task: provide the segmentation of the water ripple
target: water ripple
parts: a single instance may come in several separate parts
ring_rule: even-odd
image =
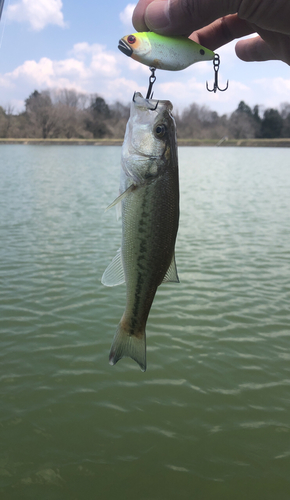
[[[176,254],[180,284],[163,284],[158,291],[147,323],[147,347],[148,370],[144,375],[132,359],[124,359],[114,367],[108,365],[108,351],[125,304],[125,286],[108,289],[100,285],[100,276],[120,244],[121,226],[113,213],[102,211],[118,192],[120,149],[107,148],[59,148],[1,146],[0,175],[0,307],[1,339],[0,360],[1,410],[0,426],[2,455],[0,460],[1,494],[8,500],[21,496],[35,498],[53,497],[65,499],[94,498],[100,493],[107,498],[159,498],[187,500],[190,491],[198,498],[283,498],[289,489],[289,433],[290,243],[289,150],[213,148],[182,149],[180,153],[181,215]]]

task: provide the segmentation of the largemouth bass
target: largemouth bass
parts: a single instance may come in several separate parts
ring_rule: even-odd
[[[145,328],[150,309],[158,286],[165,281],[178,281],[174,253],[179,217],[179,185],[175,122],[171,113],[173,105],[168,101],[162,100],[144,99],[140,93],[135,93],[133,99],[122,150],[122,161],[120,185],[120,195],[108,208],[121,202],[122,220],[122,245],[116,256],[103,274],[102,281],[104,285],[113,286],[126,281],[126,307],[117,329],[109,355],[109,362],[113,365],[124,356],[129,356],[139,364],[142,371],[146,371],[146,337]]]
[[[182,36],[166,36],[157,34],[153,32],[143,32],[124,36],[119,42],[118,47],[124,54],[145,65],[159,69],[174,71],[182,70],[197,62],[213,60],[215,56],[214,52],[202,46],[190,39]]]

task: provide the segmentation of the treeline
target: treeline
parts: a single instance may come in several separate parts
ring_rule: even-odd
[[[4,108],[0,107],[0,138],[81,138],[85,139],[102,138],[123,138],[127,121],[129,117],[130,107],[117,102],[109,106],[101,96],[95,94],[89,95],[71,90],[64,89],[60,91],[34,91],[25,101],[25,111],[15,114],[11,107]],[[221,115],[205,106],[194,103],[181,112],[175,111],[175,117],[177,125],[178,137],[186,139],[219,139],[226,136],[230,139],[265,138],[290,138],[290,103],[281,104],[279,111],[273,108],[265,109],[257,105],[252,108],[242,100],[235,111],[229,115]]]
[[[39,92],[35,90],[25,101],[25,111],[15,115],[11,106],[6,109],[0,108],[0,138],[73,138],[122,138],[130,111],[129,107],[117,102],[110,107],[101,96],[84,94],[71,90],[64,89],[60,91],[45,91]]]
[[[214,139],[219,139],[226,136],[230,139],[271,138],[290,138],[290,103],[285,103],[280,106],[280,112],[276,109],[271,108],[266,109],[262,112],[261,108],[257,105],[252,108],[242,100],[235,111],[229,115],[220,115],[204,106],[200,106],[196,104],[192,104],[179,115],[177,115],[177,127],[179,138]]]

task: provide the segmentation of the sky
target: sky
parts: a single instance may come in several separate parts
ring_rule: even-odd
[[[135,32],[131,20],[134,4],[121,0],[5,0],[0,27],[0,105],[5,109],[12,108],[15,113],[24,110],[24,100],[35,90],[59,89],[67,88],[90,94],[99,94],[110,104],[119,101],[125,104],[129,103],[135,90],[146,94],[150,72],[148,68],[122,54],[117,48],[119,39],[123,36]],[[252,107],[257,104],[261,106],[261,110],[271,107],[279,109],[280,104],[290,101],[290,75],[289,66],[284,63],[277,61],[258,63],[246,63],[238,59],[234,51],[235,41],[217,50],[221,59],[219,78],[222,88],[229,79],[229,89],[225,92],[209,93],[204,86],[207,79],[212,86],[213,78],[213,69],[212,62],[199,62],[182,71],[177,72],[156,70],[157,79],[154,88],[154,98],[170,99],[175,109],[181,110],[195,102],[221,114],[233,112],[242,100]]]

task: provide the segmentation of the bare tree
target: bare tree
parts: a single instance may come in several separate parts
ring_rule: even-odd
[[[25,105],[29,123],[31,127],[31,132],[33,136],[37,137],[48,138],[55,124],[54,110],[53,107],[49,91],[44,91],[40,93],[36,90],[25,100]]]
[[[1,108],[0,109],[0,119],[1,135],[4,139],[10,137],[11,131],[12,133],[13,123],[13,111],[14,107],[9,104],[8,104],[5,109]]]
[[[73,89],[63,89],[54,89],[51,93],[51,97],[53,104],[62,104],[70,108],[74,108],[80,110],[84,110],[89,99],[89,97],[86,93],[79,92]]]

